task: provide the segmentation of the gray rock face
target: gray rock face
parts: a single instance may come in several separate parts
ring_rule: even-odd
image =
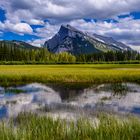
[[[130,48],[124,44],[116,41],[114,39],[106,37],[100,36],[100,35],[85,33],[76,29],[73,27],[69,25],[63,26],[65,25],[62,25],[58,33],[51,39],[45,42],[44,47],[47,47],[50,52],[55,53],[68,52],[75,55],[84,54],[90,54],[98,52],[106,52],[110,50],[116,51],[120,51],[129,50]]]
[[[98,40],[103,42],[113,47],[113,46],[119,49],[124,50],[131,50],[131,48],[123,43],[121,42],[119,42],[115,40],[111,37],[107,37],[95,34],[93,34],[93,37]]]

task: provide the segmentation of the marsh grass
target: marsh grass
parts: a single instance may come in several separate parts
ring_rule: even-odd
[[[101,98],[101,101],[105,101],[113,99],[110,97],[105,96]]]
[[[74,83],[79,83],[79,85],[85,83],[99,84],[104,83],[132,82],[136,83],[140,83],[140,65],[138,64],[123,65],[115,64],[98,64],[96,65],[92,64],[90,65],[85,64],[81,65],[10,65],[12,66],[6,65],[0,65],[0,82],[3,87],[3,85],[5,86],[21,84],[26,84],[34,82],[43,83],[58,83],[64,85],[71,83],[73,83],[69,85],[73,85],[77,86],[78,85]]]
[[[1,121],[0,124],[0,140],[140,140],[140,120],[136,118],[129,118],[125,120],[118,119],[115,117],[107,115],[99,115],[98,118],[99,123],[95,123],[88,119],[80,119],[76,122],[68,122],[65,120],[59,120],[61,119],[54,120],[51,118],[43,116],[37,116],[36,114],[26,113],[20,113],[17,118],[9,120],[9,122]],[[33,82],[61,84],[67,87],[79,88],[90,84],[113,83],[129,82],[140,83],[140,65],[120,65],[116,64],[116,65],[111,64],[93,65],[94,64],[89,65],[84,65],[15,65],[8,66],[2,65],[0,67],[0,85],[7,86],[12,85],[23,84],[27,84]],[[117,92],[115,93],[121,92],[126,90],[125,87],[121,87],[119,84],[112,88]]]
[[[12,93],[16,94],[25,93],[26,91],[21,89],[13,88],[6,88],[5,90],[6,94],[8,91],[8,93]]]
[[[122,120],[117,118],[113,116],[105,115],[99,115],[98,119],[99,123],[90,121],[92,120],[84,119],[79,119],[78,121],[74,122],[68,122],[64,120],[57,119],[57,120],[43,116],[37,116],[36,114],[26,113],[20,113],[16,119],[9,121],[9,125],[3,122],[0,123],[0,139],[3,140],[139,140],[140,138],[140,123],[139,119],[135,118],[129,118],[125,120],[123,118]]]
[[[129,90],[126,84],[122,83],[124,84],[120,83],[114,83],[116,84],[111,84],[111,88],[113,92],[113,96],[117,96],[122,95],[120,96],[125,96]]]

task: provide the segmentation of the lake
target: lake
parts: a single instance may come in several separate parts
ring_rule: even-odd
[[[50,116],[54,118],[70,119],[74,120],[82,116],[85,117],[91,117],[97,113],[102,112],[119,115],[133,115],[140,116],[140,85],[137,84],[127,83],[110,84],[94,85],[87,88],[68,88],[61,86],[54,85],[48,84],[50,85],[45,85],[38,83],[33,83],[31,84],[13,87],[9,87],[5,88],[0,86],[0,118],[6,118],[15,117],[21,112],[32,112],[37,114],[42,115]]]

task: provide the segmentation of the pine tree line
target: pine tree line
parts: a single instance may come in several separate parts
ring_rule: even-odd
[[[105,62],[120,61],[128,61],[133,60],[131,61],[140,60],[140,53],[139,53],[136,51],[107,51],[109,52],[104,52],[96,53],[88,55],[80,55],[77,57],[77,61],[82,62],[95,62],[95,61],[99,62],[103,61],[101,62]]]
[[[140,60],[140,55],[138,52],[134,51],[122,51],[124,52],[118,51],[113,51],[96,53],[92,54],[75,56],[69,53],[65,52],[58,54],[53,54],[49,52],[46,48],[30,49],[25,48],[22,46],[16,45],[18,44],[10,43],[0,42],[0,61],[18,61],[35,62],[54,63],[71,63],[82,62],[86,63],[87,62],[101,62],[120,61],[125,61],[136,60]]]
[[[70,54],[65,52],[63,53],[58,54],[54,54],[50,53],[47,49],[43,48],[33,49],[29,49],[21,47],[15,44],[8,43],[2,42],[0,42],[0,61],[31,61],[46,62],[55,63],[62,62],[66,62],[75,63],[76,61],[76,57]]]

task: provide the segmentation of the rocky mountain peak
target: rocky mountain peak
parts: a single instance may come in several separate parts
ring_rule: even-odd
[[[85,33],[75,28],[70,25],[62,25],[60,28],[60,29],[56,35],[49,40],[45,42],[44,47],[47,47],[50,52],[55,53],[67,52],[71,53],[75,55],[84,54],[90,54],[99,52],[116,51],[121,51],[130,50],[130,47],[122,43],[117,41],[110,37],[105,37],[100,35],[94,34]]]

